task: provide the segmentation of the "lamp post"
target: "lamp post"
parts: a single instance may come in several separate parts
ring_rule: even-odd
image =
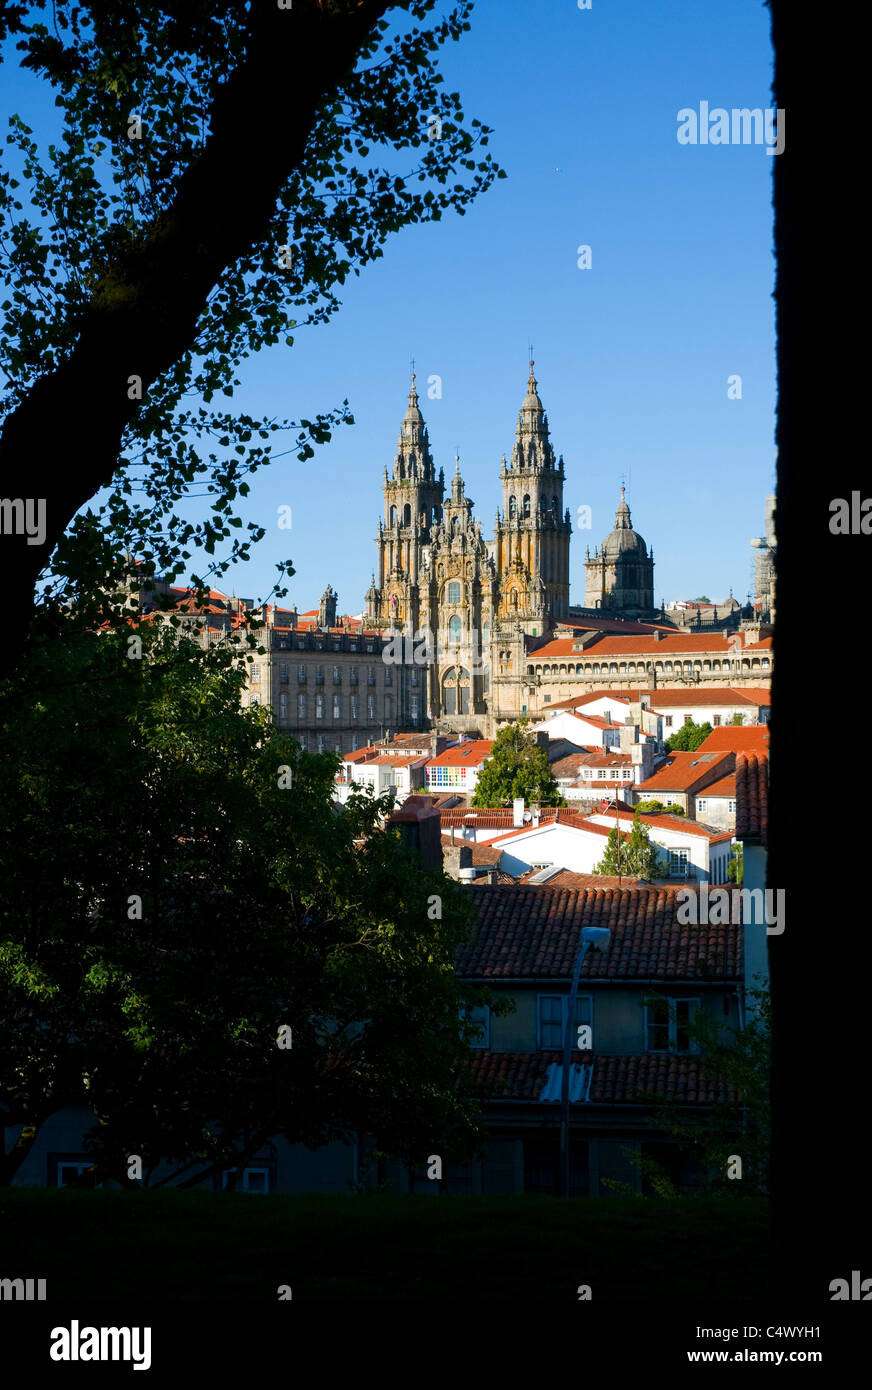
[[[610,930],[606,928],[584,927],[581,932],[581,939],[575,963],[568,1002],[564,1041],[561,1086],[560,1176],[560,1196],[567,1197],[569,1193],[569,1071],[575,1016],[575,1008],[582,963],[589,947],[593,946],[606,951],[610,938]]]

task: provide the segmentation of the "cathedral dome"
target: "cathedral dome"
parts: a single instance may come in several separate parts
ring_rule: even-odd
[[[622,486],[622,500],[616,512],[615,527],[602,543],[600,553],[603,559],[616,559],[621,557],[646,559],[648,553],[645,541],[631,526],[630,510],[624,499],[624,490]]]

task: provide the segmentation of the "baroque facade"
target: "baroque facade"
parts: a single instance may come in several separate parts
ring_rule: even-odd
[[[449,496],[444,496],[444,472],[436,474],[413,374],[407,410],[402,422],[392,473],[383,472],[384,513],[376,538],[378,568],[366,597],[365,625],[413,635],[427,632],[427,718],[436,726],[447,721],[456,729],[481,727],[492,722],[493,681],[520,673],[524,640],[544,637],[569,611],[569,568],[570,514],[564,506],[565,462],[555,457],[532,363],[510,458],[501,463],[502,511],[497,510],[493,541],[485,540],[466,491],[457,457]]]
[[[765,631],[739,632],[742,616],[736,603],[703,634],[697,614],[694,638],[679,638],[676,624],[654,605],[654,553],[633,526],[623,487],[612,532],[585,558],[585,606],[571,608],[569,578],[571,519],[564,502],[565,466],[562,456],[555,456],[532,362],[510,457],[503,456],[499,473],[503,505],[497,510],[492,541],[484,539],[456,459],[450,491],[446,496],[444,472],[436,470],[413,376],[392,468],[383,470],[384,509],[376,537],[377,567],[367,594],[364,627],[403,636],[393,658],[426,671],[423,716],[434,729],[494,733],[499,723],[542,713],[547,703],[606,683],[631,686],[669,685],[713,679],[716,684],[742,680],[768,684],[770,661]],[[607,653],[587,649],[609,637],[621,640],[623,659],[597,660]],[[763,638],[763,647],[742,659],[739,650]],[[661,649],[650,643],[654,635],[673,639]]]

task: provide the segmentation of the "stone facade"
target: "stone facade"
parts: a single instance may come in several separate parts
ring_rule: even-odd
[[[484,539],[456,459],[450,494],[445,497],[444,472],[436,472],[413,377],[392,470],[383,475],[384,512],[376,535],[377,565],[366,598],[365,626],[419,642],[419,660],[426,675],[421,714],[432,728],[492,736],[501,723],[546,712],[549,704],[607,684],[631,688],[701,682],[769,684],[771,652],[742,653],[761,630],[740,632],[750,618],[733,602],[709,624],[688,621],[689,649],[659,661],[642,653],[643,644],[655,629],[674,634],[678,627],[654,607],[654,555],[633,526],[623,491],[613,530],[586,560],[585,607],[570,607],[569,580],[570,513],[564,506],[565,464],[555,455],[532,364],[511,450],[501,463],[502,509],[497,511],[492,541]],[[591,647],[608,632],[640,635],[638,659],[600,661]],[[577,639],[580,657],[554,662],[536,655],[560,636]]]

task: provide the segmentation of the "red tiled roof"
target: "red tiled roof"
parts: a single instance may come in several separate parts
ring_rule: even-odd
[[[736,753],[755,750],[761,752],[768,748],[770,731],[768,725],[756,725],[752,726],[724,726],[713,729],[696,752],[709,752],[732,751]]]
[[[638,785],[637,790],[642,791],[668,790],[673,791],[688,791],[702,778],[720,769],[722,774],[733,770],[735,755],[728,751],[718,754],[711,751],[694,750],[669,752],[665,761],[654,773]]]
[[[685,980],[735,980],[743,976],[742,927],[734,924],[688,926],[677,921],[679,888],[670,886],[633,887],[628,889],[570,890],[549,885],[482,886],[475,896],[478,921],[473,940],[460,946],[455,963],[460,976],[479,979],[570,979],[584,926],[609,927],[612,935],[608,952],[589,949],[582,965],[581,979]]]
[[[576,872],[564,869],[548,878],[547,886],[569,889],[587,889],[624,888],[640,885],[643,881],[631,875],[602,875]],[[534,875],[541,871],[532,868],[517,878],[518,884],[528,884]],[[530,886],[545,886],[534,884]]]
[[[547,829],[558,823],[568,828],[607,836],[610,832],[608,827],[603,826],[589,820],[577,812],[561,812],[558,820],[552,817],[540,820],[539,826],[528,824],[523,827],[513,829],[490,840],[490,844],[499,844],[509,839]],[[622,839],[629,839],[629,832],[622,831]]]
[[[735,800],[736,790],[736,779],[735,772],[699,790],[696,795],[707,798],[716,797],[728,797]]]
[[[673,1100],[689,1104],[712,1104],[738,1100],[738,1093],[731,1085],[708,1078],[704,1060],[697,1055],[659,1054],[604,1055],[591,1053],[588,1060],[593,1067],[589,1101],[594,1104],[649,1104],[653,1100]],[[502,1092],[487,1098],[493,1100],[537,1102],[545,1085],[549,1066],[562,1066],[562,1054],[556,1051],[520,1052],[497,1052],[476,1048],[471,1055],[471,1072],[478,1083],[502,1083]]]
[[[749,753],[738,753],[736,765],[736,838],[743,840],[757,840],[766,846],[768,833],[768,754]]]
[[[639,816],[640,823],[646,826],[706,838],[713,844],[725,839],[733,839],[732,832],[709,830],[702,825],[683,816],[666,813],[655,813],[641,812]],[[622,822],[632,819],[632,815],[621,814],[620,818]],[[614,808],[601,813],[611,816]]]
[[[688,634],[670,631],[665,633],[660,639],[648,634],[605,636],[594,640],[581,650],[573,650],[578,638],[558,638],[528,654],[528,659],[537,661],[562,656],[570,656],[577,660],[589,657],[596,659],[604,655],[665,654],[700,652],[717,652],[729,656],[732,652],[727,635],[721,632],[710,634]],[[755,649],[764,644],[755,644]]]
[[[734,688],[706,688],[694,687],[686,690],[661,689],[651,692],[652,704],[655,710],[661,707],[721,705],[729,707],[758,706],[770,706],[769,691],[757,692],[753,695],[747,691]]]
[[[493,744],[493,740],[467,740],[460,744],[453,744],[438,755],[429,759],[428,767],[443,766],[476,766],[484,761],[490,754]]]

